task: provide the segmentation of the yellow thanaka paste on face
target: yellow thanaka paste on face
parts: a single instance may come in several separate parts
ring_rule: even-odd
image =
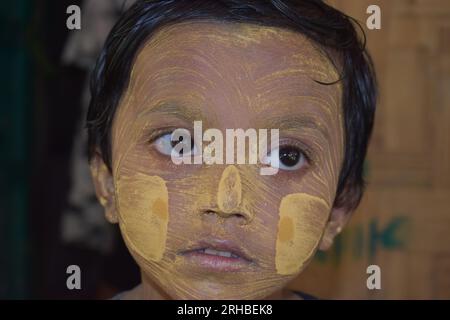
[[[285,196],[281,201],[279,211],[278,235],[276,245],[276,269],[278,274],[285,275],[295,274],[312,256],[319,243],[329,215],[329,206],[323,199],[304,193],[297,193]]]
[[[220,210],[225,213],[231,213],[232,211],[237,209],[241,202],[242,196],[242,189],[241,178],[238,169],[234,165],[230,165],[223,171],[221,179],[219,183],[217,199],[218,199],[218,205]]]
[[[121,176],[117,183],[117,199],[118,203],[120,227],[127,243],[131,246],[132,249],[144,258],[155,261],[159,261],[162,259],[165,249],[167,233],[168,217],[168,192],[165,181],[161,178],[157,176],[148,176],[142,173],[138,173],[132,176]]]

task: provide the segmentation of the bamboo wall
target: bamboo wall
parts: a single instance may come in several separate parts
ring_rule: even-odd
[[[334,0],[329,3],[362,22],[368,38],[368,45],[375,62],[381,91],[374,133],[370,148],[367,164],[369,187],[361,205],[355,213],[350,223],[331,250],[325,253],[319,252],[310,266],[293,282],[293,287],[323,298],[415,299],[450,298],[450,1],[446,0]],[[368,30],[365,23],[368,16],[365,9],[373,3],[381,7],[382,30]],[[372,263],[381,267],[381,290],[368,290],[366,286],[366,267]]]

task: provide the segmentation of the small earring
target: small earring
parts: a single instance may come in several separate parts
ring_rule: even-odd
[[[105,207],[108,201],[107,200],[105,197],[100,197],[99,200],[100,204],[104,207]]]

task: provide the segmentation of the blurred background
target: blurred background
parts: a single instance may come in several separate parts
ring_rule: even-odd
[[[89,97],[87,90],[88,75],[110,29],[122,11],[134,1],[121,0],[18,0],[0,2],[1,40],[0,61],[2,73],[0,89],[0,238],[0,299],[30,298],[35,299],[102,299],[132,287],[139,282],[138,270],[124,246],[115,226],[107,224],[93,192],[86,161],[83,122]],[[450,0],[332,0],[328,2],[361,22],[377,69],[381,93],[374,132],[366,165],[366,175],[370,183],[361,205],[330,251],[318,252],[312,264],[292,283],[292,287],[323,298],[392,299],[450,299]],[[79,265],[82,271],[82,290],[68,290],[66,286],[66,267],[73,264]],[[381,8],[381,30],[366,29],[367,7],[373,3]],[[367,266],[375,264],[381,268],[381,290],[367,290]],[[81,6],[81,30],[68,30],[66,8],[71,5]]]

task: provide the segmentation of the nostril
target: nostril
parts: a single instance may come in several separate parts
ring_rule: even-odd
[[[247,219],[246,215],[245,215],[241,213],[235,213],[234,215],[239,218],[241,218],[247,220]]]
[[[217,212],[213,210],[203,210],[202,213],[208,215],[217,214]]]

